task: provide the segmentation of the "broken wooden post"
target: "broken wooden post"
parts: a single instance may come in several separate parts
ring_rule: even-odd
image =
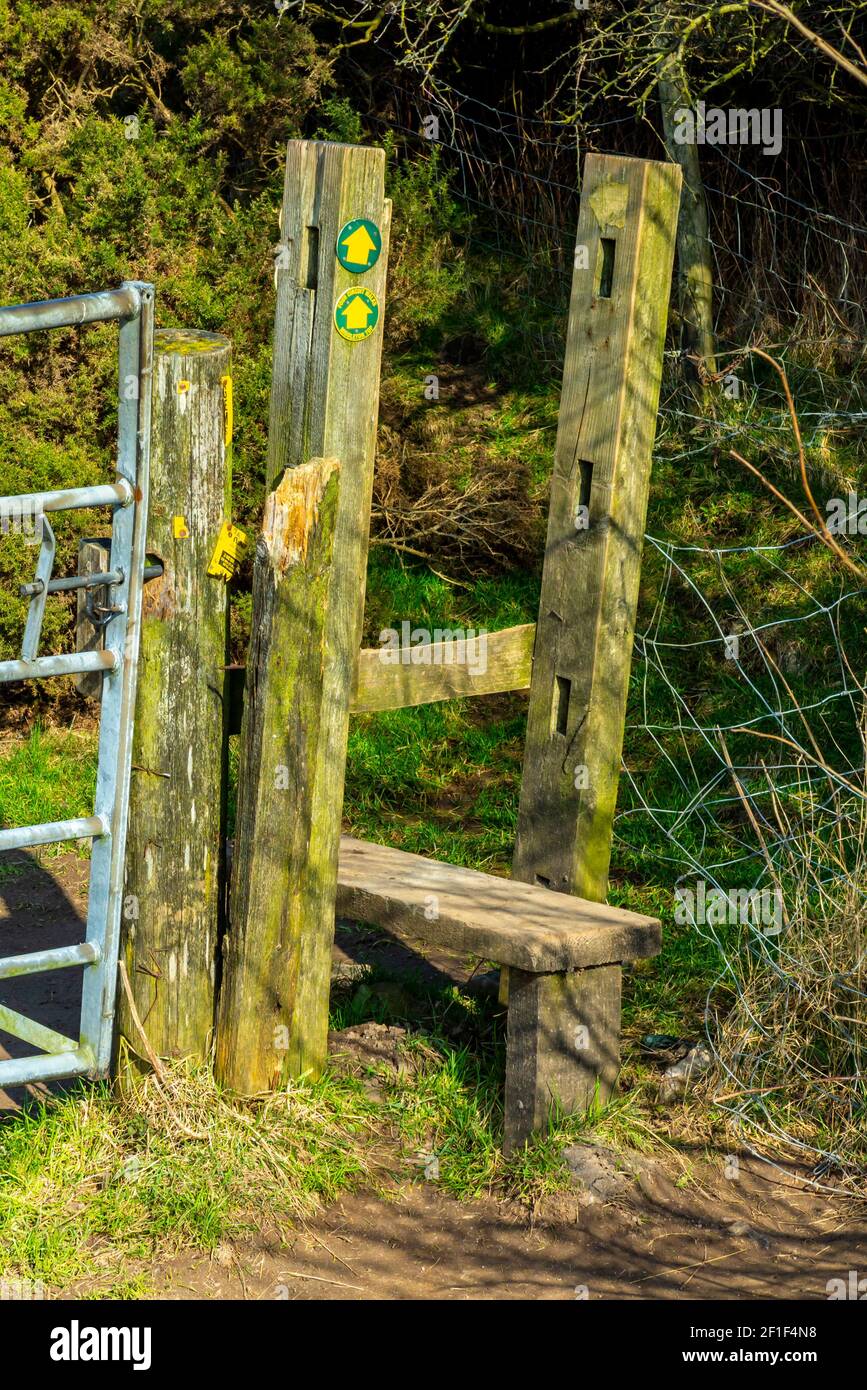
[[[384,199],[384,151],[304,140],[289,142],[278,260],[266,523],[257,551],[252,645],[246,681],[238,828],[217,1042],[217,1074],[224,1083],[241,1092],[257,1092],[303,1072],[318,1074],[326,1059],[330,971],[349,711],[362,630],[391,204]],[[280,539],[284,527],[299,527],[308,538],[306,548]]]
[[[231,347],[223,335],[182,330],[161,330],[155,334],[154,394],[148,553],[161,559],[164,573],[144,588],[125,885],[123,954],[138,1013],[157,1056],[207,1058],[212,1043],[222,890],[225,823],[227,588],[224,579],[208,573],[222,525],[231,515],[231,476],[226,434],[226,392],[230,385]],[[142,1053],[142,1042],[122,992],[118,1002],[119,1029],[133,1053]]]
[[[680,170],[672,164],[590,154],[585,165],[532,679],[513,877],[598,902],[605,902],[623,737],[644,531],[681,184]],[[578,1109],[609,1093],[619,1066],[620,965],[612,964],[588,970],[525,979],[510,972],[506,1093],[506,1146],[511,1148],[545,1125],[552,1102]]]
[[[330,660],[329,639],[334,620],[334,535],[340,472],[335,460],[316,460],[286,472],[267,502],[254,565],[253,627],[247,666],[228,936],[217,1033],[216,1070],[221,1082],[247,1095],[275,1088],[289,1076],[322,1064],[322,1027],[326,1028],[331,955],[322,949],[321,923],[334,913],[330,828],[334,817],[325,733],[329,705],[348,693],[334,686],[335,668]]]

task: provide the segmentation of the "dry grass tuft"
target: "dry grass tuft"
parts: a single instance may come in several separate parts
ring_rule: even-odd
[[[741,948],[726,952],[726,970],[735,995],[732,1007],[716,1019],[716,1045],[722,1075],[715,1094],[738,1134],[767,1150],[813,1164],[815,1177],[861,1189],[867,1169],[867,1097],[864,1074],[867,1044],[867,867],[865,778],[832,771],[812,733],[807,740],[812,750],[797,757],[797,787],[784,798],[768,780],[769,793],[761,819],[751,798],[737,785],[764,852],[770,886],[783,903],[782,927],[776,936],[748,929]]]

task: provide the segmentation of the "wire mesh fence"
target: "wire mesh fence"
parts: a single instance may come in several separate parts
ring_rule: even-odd
[[[628,734],[618,831],[620,846],[647,874],[673,879],[672,926],[695,932],[709,948],[714,973],[703,1008],[706,1033],[715,1066],[711,1095],[743,1138],[767,1153],[785,1151],[806,1161],[825,1182],[864,1171],[863,1067],[867,1010],[867,881],[864,876],[864,688],[857,673],[852,642],[863,622],[865,589],[852,585],[823,600],[812,594],[802,578],[814,541],[798,537],[778,545],[717,548],[681,546],[648,534],[646,542],[662,564],[652,617],[635,639],[635,673],[638,695]],[[760,583],[744,581],[745,566],[758,573]]]

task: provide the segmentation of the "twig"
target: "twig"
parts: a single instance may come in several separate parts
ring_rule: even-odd
[[[125,962],[121,959],[118,965],[119,973],[133,1023],[145,1049],[145,1053],[158,1080],[164,1087],[166,1083],[166,1073],[161,1061],[153,1049],[145,1032],[132,992]]]
[[[779,735],[760,731],[739,725],[731,731],[735,733],[741,733],[782,743],[792,748],[802,757],[820,767],[832,779],[840,782],[857,796],[864,797],[864,792],[840,774],[832,769],[820,758],[813,757],[794,741]]]
[[[805,37],[821,52],[831,59],[863,85],[867,86],[867,73],[852,62],[826,40],[809,28],[785,5],[776,0],[751,0],[752,4],[768,13],[784,20]]]
[[[152,1047],[144,1029],[134,1000],[124,960],[120,960],[118,964],[119,973],[134,1026],[142,1041],[147,1058],[153,1069],[156,1084],[178,1129],[185,1137],[200,1142],[209,1142],[210,1136],[206,1133],[202,1133],[191,1130],[183,1123],[172,1103],[167,1090],[168,1082],[164,1066]]]
[[[829,532],[827,536],[813,526],[801,511],[765,477],[763,473],[735,450],[730,450],[730,455],[755,475],[771,493],[777,497],[818,540],[830,546],[844,563],[863,582],[867,576],[860,568],[856,566],[834,541]]]
[[[295,1271],[283,1272],[282,1278],[299,1278],[328,1284],[358,1291],[364,1291],[364,1287],[333,1280],[319,1276],[314,1276]]]
[[[319,1237],[312,1230],[308,1229],[307,1234],[310,1237],[318,1244],[334,1259],[346,1267],[353,1275],[358,1273],[348,1262],[338,1255]]]

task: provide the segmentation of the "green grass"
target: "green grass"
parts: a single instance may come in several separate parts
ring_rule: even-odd
[[[583,1116],[552,1115],[550,1131],[507,1160],[502,1153],[502,1017],[495,1001],[470,997],[454,987],[432,988],[400,978],[401,997],[383,996],[371,1007],[378,985],[392,982],[387,972],[372,971],[361,983],[337,987],[331,1025],[340,1028],[374,1015],[410,1026],[398,1069],[383,1060],[361,1077],[336,1066],[317,1082],[304,1081],[264,1102],[236,1102],[220,1092],[206,1070],[167,1062],[163,1078],[142,1077],[120,1098],[104,1085],[75,1084],[67,1094],[0,1121],[0,1278],[42,1282],[49,1296],[133,1298],[149,1295],[150,1266],[180,1250],[204,1253],[256,1233],[263,1218],[284,1240],[322,1207],[362,1184],[385,1194],[397,1182],[430,1180],[439,1190],[462,1201],[492,1194],[532,1207],[544,1196],[571,1186],[562,1147],[585,1139],[645,1150],[661,1148],[639,1088]]]
[[[124,1101],[115,1100],[106,1087],[81,1085],[60,1099],[0,1122],[0,1277],[41,1280],[52,1293],[84,1285],[104,1296],[135,1297],[146,1289],[145,1263],[183,1248],[207,1252],[223,1240],[254,1232],[263,1210],[285,1232],[371,1172],[363,1141],[374,1125],[375,1109],[357,1082],[330,1078],[283,1093],[261,1106],[232,1105],[220,1093],[205,1071],[170,1066],[161,1084],[149,1077]]]
[[[64,819],[92,814],[92,808],[96,774],[96,736],[91,733],[45,729],[36,724],[27,737],[20,740],[6,740],[0,743],[0,827],[12,827]],[[39,853],[55,855],[69,849],[66,845],[45,846]],[[89,842],[82,841],[77,844],[78,853],[89,854]],[[0,869],[8,874],[12,866],[4,865]]]
[[[411,620],[413,625],[430,629],[454,627],[498,629],[535,621],[538,603],[538,576],[522,572],[480,576],[471,581],[452,579],[425,566],[407,563],[383,549],[373,548],[369,559],[364,626],[364,645],[376,645],[383,627],[399,626],[403,619]]]
[[[399,843],[407,850],[475,867],[507,871],[514,839],[525,721],[525,702],[518,695],[449,702],[352,718],[349,741],[344,816],[350,832],[364,838]],[[380,630],[407,620],[426,629],[458,627],[495,630],[535,620],[538,597],[538,578],[524,573],[481,578],[472,583],[453,583],[426,568],[408,565],[374,550],[370,560],[364,641],[375,646]]]
[[[473,867],[507,870],[514,840],[525,716],[519,699],[454,702],[355,718],[350,733],[344,814],[350,832],[362,838],[397,843],[409,851]],[[493,710],[485,721],[485,705]]]

